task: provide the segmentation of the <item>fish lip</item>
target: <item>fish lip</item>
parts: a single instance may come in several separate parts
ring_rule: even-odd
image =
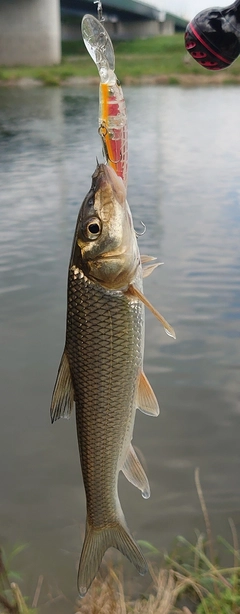
[[[105,166],[106,165],[97,163],[97,166],[92,176],[92,188],[95,194],[100,188],[101,188],[104,181],[104,168]]]
[[[106,185],[110,186],[115,196],[120,204],[124,204],[126,197],[126,189],[123,182],[122,177],[118,176],[114,169],[109,166],[108,164],[98,163],[96,168],[92,176],[92,189],[95,193]]]
[[[102,188],[102,184],[106,182],[109,183],[109,178],[108,169],[107,165],[102,163],[98,163],[96,168],[92,176],[92,182],[94,191],[97,191],[101,186]]]

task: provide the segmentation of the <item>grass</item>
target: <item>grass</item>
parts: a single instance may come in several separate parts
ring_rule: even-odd
[[[201,487],[198,469],[195,475],[196,486],[206,527],[206,536],[197,532],[195,545],[191,543],[181,536],[177,538],[175,547],[171,555],[165,555],[165,564],[159,569],[160,565],[153,561],[161,555],[152,545],[145,542],[139,542],[150,562],[151,585],[148,591],[135,600],[126,597],[125,583],[121,569],[108,562],[107,570],[104,579],[98,574],[85,598],[67,606],[69,614],[138,614],[240,614],[240,553],[236,529],[232,520],[229,520],[232,533],[233,546],[220,537],[218,541],[232,557],[232,567],[222,567],[218,561],[219,557],[213,537],[208,513]],[[24,599],[17,583],[10,581],[17,576],[8,568],[15,556],[25,547],[17,546],[8,558],[3,552],[0,558],[0,614],[40,614],[46,604],[41,599],[41,593],[43,577],[39,578],[31,609],[27,604],[28,600]],[[52,601],[62,599],[67,603],[66,597],[60,592]],[[49,613],[51,610],[51,601],[47,601]]]
[[[36,608],[29,608],[27,604],[28,599],[24,598],[18,585],[16,582],[21,582],[21,576],[16,572],[12,570],[12,563],[16,556],[18,556],[26,547],[25,545],[21,544],[14,547],[8,556],[2,548],[0,551],[0,614],[37,614]]]
[[[140,82],[144,81],[169,83],[174,85],[191,79],[205,80],[218,83],[219,80],[231,84],[240,82],[240,59],[226,70],[214,73],[203,68],[189,56],[185,50],[183,34],[176,34],[172,36],[160,36],[143,40],[137,40],[114,43],[116,59],[116,71],[119,78],[123,83]],[[13,84],[22,79],[33,79],[45,85],[60,85],[70,78],[87,79],[99,81],[96,67],[87,52],[82,40],[65,42],[62,46],[63,55],[61,64],[56,66],[34,67],[18,66],[11,68],[0,66],[0,81],[4,84]]]

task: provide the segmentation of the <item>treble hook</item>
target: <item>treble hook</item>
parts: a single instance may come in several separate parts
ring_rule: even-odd
[[[103,148],[103,154],[105,157],[107,162],[109,161],[113,164],[117,164],[121,162],[122,160],[122,154],[120,150],[120,158],[117,160],[112,160],[109,155],[105,138],[108,134],[108,130],[105,124],[103,123],[99,126],[98,131],[99,135],[101,136]]]
[[[137,237],[137,238],[144,235],[146,232],[147,228],[145,224],[140,220],[140,224],[142,225],[144,229],[142,233],[140,233],[136,231],[135,232],[135,233]]]
[[[97,4],[97,7],[98,19],[101,23],[102,22],[105,20],[102,13],[102,4],[100,0],[94,0],[94,4]]]

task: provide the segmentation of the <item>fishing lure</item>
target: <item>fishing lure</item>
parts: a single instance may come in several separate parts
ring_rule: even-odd
[[[118,176],[123,180],[125,187],[127,187],[128,163],[128,144],[127,121],[126,108],[122,90],[120,83],[115,73],[115,57],[112,42],[109,35],[100,20],[89,14],[83,17],[81,25],[83,40],[89,53],[97,67],[100,76],[99,97],[99,133],[101,137],[103,146],[103,153],[107,163],[113,168]],[[98,11],[101,19],[101,2]]]

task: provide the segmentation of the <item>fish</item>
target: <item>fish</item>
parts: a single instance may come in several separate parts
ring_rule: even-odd
[[[133,563],[140,574],[145,574],[148,567],[144,556],[128,529],[118,496],[118,472],[123,472],[127,479],[141,491],[144,498],[150,497],[149,482],[132,444],[134,422],[137,408],[148,415],[155,416],[159,414],[158,401],[143,371],[144,333],[144,305],[150,308],[160,321],[169,335],[175,337],[174,330],[143,295],[143,277],[149,275],[157,266],[152,257],[140,256],[137,239],[123,181],[109,165],[98,162],[92,177],[91,187],[81,206],[76,225],[69,267],[66,333],[65,345],[51,401],[51,417],[52,423],[61,417],[68,419],[75,404],[77,434],[81,467],[86,497],[86,532],[80,559],[78,575],[78,589],[80,596],[84,597],[97,573],[104,554],[109,547],[115,547]],[[145,274],[143,267],[147,263]]]

